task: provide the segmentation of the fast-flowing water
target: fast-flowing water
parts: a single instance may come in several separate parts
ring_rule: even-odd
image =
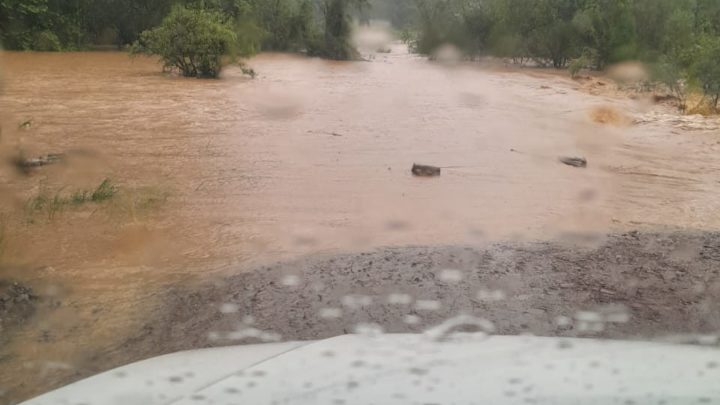
[[[19,154],[29,157],[65,152],[67,160],[20,175],[9,163],[0,172],[0,202],[3,208],[2,277],[33,286],[45,303],[32,318],[8,331],[0,375],[8,395],[20,398],[73,376],[68,369],[101,370],[103,352],[123,350],[114,344],[144,332],[135,327],[157,306],[156,293],[171,284],[196,282],[263,263],[311,253],[357,251],[381,246],[466,244],[507,238],[542,239],[643,228],[674,227],[717,229],[720,224],[717,171],[720,166],[720,144],[713,126],[684,126],[668,109],[618,97],[589,94],[564,75],[486,69],[473,64],[435,64],[409,54],[399,45],[367,62],[340,63],[287,55],[261,55],[248,62],[260,75],[252,80],[231,67],[219,81],[188,79],[163,74],[155,60],[118,53],[1,53],[2,80],[0,153],[6,162]],[[92,190],[108,177],[119,191],[110,201],[31,210],[27,203],[39,195],[67,196],[78,190]],[[608,108],[629,118],[627,123],[600,124],[591,119],[598,108]],[[444,167],[439,178],[417,178],[409,173],[413,162]],[[559,156],[586,157],[589,167],[580,170],[557,162]],[[49,384],[27,382],[30,375],[40,375]]]

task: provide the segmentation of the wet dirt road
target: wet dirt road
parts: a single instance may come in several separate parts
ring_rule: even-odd
[[[129,339],[144,340],[147,322],[164,304],[160,295],[169,288],[207,282],[271,262],[312,254],[360,251],[385,246],[475,244],[505,239],[553,239],[639,229],[686,228],[715,231],[720,223],[717,199],[720,144],[713,126],[696,131],[664,117],[673,116],[667,109],[620,98],[588,95],[577,83],[560,76],[486,70],[473,65],[440,66],[410,55],[399,46],[367,63],[336,63],[285,55],[261,55],[250,62],[260,77],[251,81],[232,68],[218,81],[189,80],[162,75],[155,61],[114,53],[44,54],[4,52],[1,56],[3,91],[0,101],[3,129],[0,152],[5,160],[21,151],[27,156],[79,150],[82,157],[23,176],[4,166],[0,176],[4,236],[1,260],[3,276],[33,286],[42,301],[34,317],[6,330],[0,378],[15,398],[38,392],[36,387],[19,386],[26,376],[41,372],[48,386],[104,368],[103,355],[118,360]],[[27,213],[27,201],[42,192],[62,193],[94,186],[110,177],[121,192],[106,204],[68,208],[59,213]],[[590,111],[606,105],[643,123],[632,126],[601,125],[590,120]],[[410,176],[412,162],[448,166],[440,178],[421,179]],[[557,163],[558,155],[585,156],[590,163],[588,169],[576,169]],[[31,128],[21,129],[17,124],[32,118]]]

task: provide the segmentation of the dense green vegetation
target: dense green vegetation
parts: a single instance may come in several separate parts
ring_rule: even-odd
[[[182,22],[189,22],[190,14],[194,14],[192,25],[196,29],[203,27],[197,34],[204,39],[216,34],[220,37],[212,39],[226,45],[232,42],[233,48],[245,54],[261,50],[308,51],[314,54],[341,59],[351,57],[354,53],[349,45],[350,13],[366,4],[366,0],[0,0],[0,42],[6,49],[55,51],[85,49],[100,45],[122,47],[139,41],[149,47],[160,44],[163,35],[172,24],[168,19],[165,28],[157,28],[166,17],[174,19],[176,26]],[[235,38],[230,38],[224,29],[232,27]],[[179,7],[193,11],[169,13]]]
[[[409,42],[418,53],[432,54],[441,44],[453,44],[468,57],[487,55],[509,58],[518,63],[530,62],[539,66],[568,67],[574,76],[583,68],[601,69],[613,63],[629,60],[639,60],[654,66],[657,80],[666,84],[683,101],[687,87],[701,89],[713,108],[717,108],[720,94],[720,0],[438,0],[416,0],[417,16],[414,35]]]
[[[7,49],[34,50],[74,50],[99,45],[125,46],[135,43],[135,50],[161,55],[166,64],[190,76],[215,76],[224,61],[263,50],[298,51],[333,59],[352,59],[358,56],[349,41],[352,18],[357,18],[361,24],[372,19],[386,19],[399,29],[414,51],[430,55],[441,45],[452,44],[469,58],[486,55],[508,58],[515,62],[569,69],[573,76],[585,68],[600,69],[623,60],[640,60],[651,65],[657,82],[663,83],[683,102],[688,88],[701,89],[714,109],[720,101],[720,0],[0,0],[0,40]]]
[[[219,11],[200,9],[192,9],[182,6],[176,6],[157,28],[143,32],[131,49],[131,53],[145,53],[159,55],[162,59],[166,68],[176,69],[185,76],[192,77],[208,77],[213,78],[219,75],[225,58],[234,59],[241,50],[241,45],[231,20]],[[253,49],[245,49],[245,53],[250,53]]]

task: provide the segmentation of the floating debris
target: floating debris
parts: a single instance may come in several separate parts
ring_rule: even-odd
[[[417,176],[426,177],[431,177],[440,176],[441,172],[441,168],[439,167],[431,166],[427,165],[413,164],[411,171],[413,175]]]
[[[33,119],[29,119],[19,124],[19,129],[29,129],[32,127]]]
[[[581,157],[559,157],[559,161],[567,165],[579,168],[586,168],[587,166],[587,161],[585,158]]]
[[[61,162],[65,158],[65,154],[59,153],[54,153],[34,158],[30,158],[26,159],[19,157],[14,160],[15,166],[20,170],[27,173],[32,169]]]

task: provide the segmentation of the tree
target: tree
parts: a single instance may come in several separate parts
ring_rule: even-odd
[[[324,28],[322,44],[317,42],[311,45],[308,53],[328,58],[339,60],[346,60],[357,59],[359,55],[357,51],[350,42],[351,32],[351,17],[350,13],[352,8],[360,9],[368,5],[367,0],[322,0],[321,7],[321,13],[323,18]]]
[[[238,55],[238,37],[231,22],[228,18],[219,12],[196,8],[190,8],[183,6],[175,6],[158,27],[142,33],[139,39],[132,47],[132,54],[143,53],[161,56],[166,68],[177,69],[186,77],[203,77],[214,78],[218,76],[223,66],[223,58],[234,60]]]
[[[720,101],[720,37],[705,36],[699,42],[699,50],[696,62],[692,68],[692,73],[699,83],[705,96],[709,98],[710,106],[716,112]]]
[[[576,15],[574,19],[575,26],[583,37],[584,42],[592,51],[596,59],[594,63],[596,69],[603,69],[607,64],[631,58],[636,55],[635,21],[633,17],[631,6],[631,0],[588,0],[585,8]]]
[[[60,41],[56,34],[48,29],[53,25],[52,18],[47,0],[0,0],[0,40],[7,49],[27,50],[34,49],[51,51],[60,50]]]

